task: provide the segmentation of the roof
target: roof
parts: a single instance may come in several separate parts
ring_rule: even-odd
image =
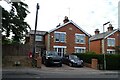
[[[113,34],[117,31],[119,30],[120,32],[120,29],[115,29],[112,31],[108,31],[100,34],[94,35],[90,38],[90,41],[101,39],[106,38]]]
[[[39,35],[45,35],[47,31],[38,31],[37,29],[36,34]],[[32,30],[25,36],[28,37],[30,36],[28,35],[34,34],[34,30]]]
[[[38,31],[37,29],[36,34],[45,35],[47,31]],[[30,34],[34,34],[34,30],[32,30],[28,33]]]
[[[70,21],[66,23],[61,25],[60,26],[53,29],[48,32],[49,33],[50,33],[60,28],[65,26],[66,25],[71,23],[77,27],[77,28],[81,30],[87,35],[90,37],[92,35],[89,34],[80,27],[75,23],[71,20],[68,20]]]

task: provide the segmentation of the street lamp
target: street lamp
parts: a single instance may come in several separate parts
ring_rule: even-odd
[[[35,38],[36,40],[36,35],[37,23],[38,14],[39,4],[37,2],[36,10],[36,14],[35,27],[34,33],[33,44],[33,49],[32,58],[32,62],[33,64],[31,65],[35,66],[35,62],[34,57],[36,50],[36,43]]]
[[[105,49],[105,44],[104,46],[105,42],[104,39],[105,35],[105,31],[104,26],[108,24],[109,22],[110,24],[110,21],[103,24],[103,49],[104,61],[104,70],[106,70],[106,62]]]

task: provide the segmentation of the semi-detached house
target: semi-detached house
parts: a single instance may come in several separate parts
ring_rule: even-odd
[[[45,36],[45,42],[46,50],[54,50],[58,52],[60,56],[64,56],[64,54],[80,53],[84,53],[89,50],[89,42],[90,34],[89,34],[85,31],[79,26],[71,20],[68,19],[68,17],[64,17],[66,18],[62,21],[65,22],[61,25],[59,25],[54,29],[50,30]]]
[[[96,29],[95,34],[96,35],[93,35],[90,39],[90,51],[92,51],[98,54],[105,53],[112,54],[119,53],[120,49],[120,29],[113,29],[113,28],[112,24],[109,24],[108,31],[107,31],[103,33],[99,33],[99,29]]]
[[[92,36],[85,31],[79,26],[71,20],[68,19],[68,17],[64,17],[66,18],[62,21],[65,22],[61,25],[55,26],[57,27],[53,29],[48,32],[46,31],[37,31],[36,36],[36,51],[40,51],[43,52],[45,50],[54,50],[58,52],[60,56],[63,56],[64,54],[81,53],[85,53],[86,51],[90,51],[94,52],[98,54],[105,53],[111,53],[109,54],[119,53],[120,51],[120,29],[113,29],[113,28],[111,24],[109,24],[108,31],[104,32],[105,33],[100,33],[99,29],[96,29],[95,33],[96,34]],[[32,47],[33,41],[34,32],[32,29],[29,33],[29,36],[26,37],[26,44],[30,44]]]

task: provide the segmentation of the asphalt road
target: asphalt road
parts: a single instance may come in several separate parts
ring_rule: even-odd
[[[42,68],[31,68],[23,67],[25,68],[20,67],[12,68],[3,68],[2,76],[4,79],[7,78],[31,78],[31,79],[33,78],[37,79],[44,78],[106,78],[110,79],[114,80],[112,79],[117,79],[120,75],[118,71],[109,71],[97,70],[85,67],[79,68],[70,67],[66,65],[64,65],[61,67],[46,67],[43,65],[42,64]]]

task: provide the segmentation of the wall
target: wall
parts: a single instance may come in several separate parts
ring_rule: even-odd
[[[101,40],[94,40],[96,41],[91,41],[90,44],[90,51],[92,51],[98,54],[102,53],[102,45]]]
[[[15,66],[15,62],[19,61],[20,62],[20,66],[27,67],[32,67],[31,64],[31,60],[28,55],[29,52],[32,51],[32,47],[28,44],[22,44],[20,45],[2,45],[2,66],[5,67],[11,67]]]
[[[89,37],[87,35],[85,38],[86,42],[85,40],[85,44],[76,44],[75,41],[75,33],[82,34],[86,34],[72,24],[71,23],[66,25],[65,26],[60,28],[56,30],[55,31],[64,32],[66,32],[66,43],[58,43],[54,42],[54,30],[53,32],[50,33],[50,49],[53,50],[53,46],[67,46],[67,53],[74,53],[75,51],[74,47],[86,47],[87,52],[89,48],[88,47],[89,43],[88,42]]]
[[[110,36],[105,39],[105,52],[107,52],[107,49],[116,49],[116,46],[120,46],[120,31],[118,31],[116,32]],[[107,46],[107,38],[115,38],[115,46],[111,47],[112,46]]]
[[[42,36],[43,36],[43,40],[41,41],[36,41],[36,52],[42,51],[41,52],[45,50],[46,46],[45,48],[45,36],[43,35],[39,35]],[[26,40],[26,44],[33,46],[34,35],[33,34],[30,34],[30,36],[26,38],[27,42]],[[37,33],[37,35],[38,35],[38,34]]]
[[[20,64],[19,66],[26,67],[32,67],[31,62],[32,62],[30,58],[27,57],[29,56],[4,56],[4,58],[2,60],[2,67],[9,67],[9,68],[17,65],[15,65],[15,62],[18,61],[20,62]]]

